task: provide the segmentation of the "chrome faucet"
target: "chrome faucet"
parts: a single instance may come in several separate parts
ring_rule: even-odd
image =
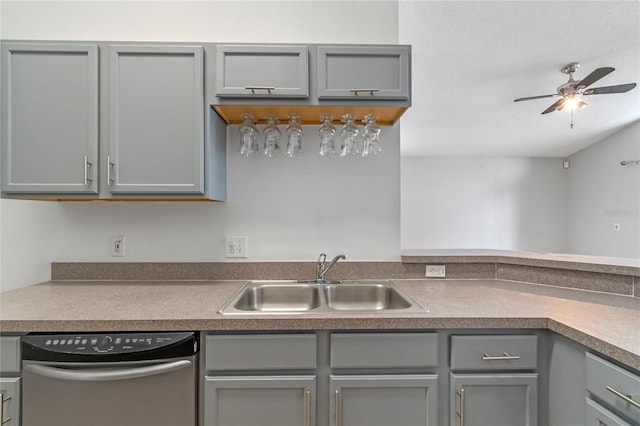
[[[336,255],[327,266],[326,261],[326,253],[321,253],[318,259],[316,267],[316,283],[325,283],[329,282],[324,277],[327,272],[341,259],[346,259],[346,255],[342,254]]]

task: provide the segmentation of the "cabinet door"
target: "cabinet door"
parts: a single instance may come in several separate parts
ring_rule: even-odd
[[[216,95],[220,97],[284,98],[303,98],[309,96],[308,69],[308,48],[303,46],[235,45],[218,45],[216,49]]]
[[[451,375],[450,414],[450,425],[455,426],[461,425],[470,426],[537,426],[537,374],[530,374],[487,374]]]
[[[204,426],[211,426],[313,426],[315,422],[315,376],[250,376],[219,377],[207,376],[205,380],[204,399]]]
[[[320,99],[381,100],[409,100],[410,86],[410,50],[409,46],[359,47],[318,46],[318,95]]]
[[[0,396],[1,400],[0,415],[0,423],[4,426],[20,426],[20,378],[10,378],[0,377]]]
[[[201,46],[132,46],[112,45],[109,52],[110,96],[110,126],[109,147],[106,167],[107,184],[112,194],[204,194],[204,123],[203,50]]]
[[[98,49],[97,45],[73,44],[50,44],[2,43],[2,191],[9,193],[97,193],[98,113]]]
[[[330,379],[330,386],[331,426],[388,426],[392,425],[411,426],[436,426],[437,418],[437,375],[372,375],[360,376],[332,375]]]
[[[632,426],[631,424],[599,404],[588,398],[586,398],[586,412],[587,426]]]

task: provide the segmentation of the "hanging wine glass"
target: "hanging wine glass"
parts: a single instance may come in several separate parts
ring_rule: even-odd
[[[259,153],[258,134],[258,130],[255,125],[255,117],[251,114],[244,114],[240,117],[243,119],[243,123],[239,126],[240,138],[240,143],[238,151],[239,155],[248,156],[256,155]]]
[[[357,138],[359,131],[354,123],[355,117],[353,114],[344,114],[341,120],[344,124],[341,133],[342,138],[341,151],[340,156],[354,155],[358,155],[360,152]]]
[[[287,136],[287,141],[286,154],[291,157],[299,156],[303,154],[302,145],[303,132],[300,121],[300,116],[293,113],[289,115],[289,124],[286,130]]]
[[[322,114],[320,118],[323,122],[319,129],[320,139],[320,152],[319,152],[321,156],[328,156],[335,155],[336,151],[334,137],[336,131],[335,128],[331,122],[333,118],[330,114]]]
[[[277,117],[270,115],[266,117],[267,121],[267,124],[263,132],[264,134],[264,147],[263,152],[265,156],[269,157],[273,157],[282,154],[280,146],[280,142],[282,134],[277,125],[278,121]]]
[[[378,117],[374,114],[367,114],[362,120],[365,125],[363,132],[363,146],[362,155],[363,157],[367,156],[376,155],[382,151],[379,139],[379,137],[381,130],[380,126],[375,122]]]

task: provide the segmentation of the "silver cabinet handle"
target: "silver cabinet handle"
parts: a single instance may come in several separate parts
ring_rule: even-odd
[[[115,163],[111,162],[110,155],[108,155],[107,158],[107,186],[109,186],[113,183],[113,179],[111,174],[112,172],[112,168],[114,164]]]
[[[519,360],[521,356],[514,355],[510,355],[506,352],[503,353],[503,355],[497,356],[492,356],[485,352],[482,357],[481,359],[486,361],[501,360]]]
[[[640,409],[640,403],[634,400],[633,400],[631,395],[624,394],[621,392],[609,386],[606,386],[606,389],[611,392],[618,397],[631,404],[637,408]]]
[[[462,388],[458,391],[457,392],[458,397],[459,395],[460,403],[460,407],[459,412],[456,412],[456,415],[459,417],[460,421],[460,426],[464,426],[464,419],[465,393],[464,388]]]
[[[93,180],[89,175],[89,169],[91,165],[94,164],[88,161],[88,157],[86,154],[84,157],[84,186],[88,186],[91,181]]]
[[[379,89],[375,88],[361,88],[357,89],[350,89],[350,92],[354,94],[355,96],[359,96],[359,93],[362,92],[368,93],[371,95],[369,96],[374,96],[374,93],[379,92]]]
[[[245,90],[250,90],[252,94],[255,94],[256,90],[260,90],[267,91],[269,95],[274,89],[275,91],[275,87],[265,86],[245,86]]]
[[[11,417],[9,417],[5,419],[4,416],[4,402],[10,401],[11,397],[12,396],[9,396],[5,398],[5,394],[4,393],[0,393],[0,424],[3,424],[7,423],[11,421]]]
[[[23,369],[35,374],[55,379],[75,381],[106,381],[131,379],[156,375],[170,372],[191,366],[192,362],[188,360],[181,360],[172,362],[152,365],[143,367],[132,368],[113,370],[69,370],[35,364],[26,365]]]
[[[306,389],[305,394],[305,426],[311,426],[311,391]]]
[[[340,422],[340,411],[339,407],[340,403],[340,391],[336,389],[334,396],[334,409],[335,407],[334,414],[335,418],[334,419],[334,426],[339,426]]]

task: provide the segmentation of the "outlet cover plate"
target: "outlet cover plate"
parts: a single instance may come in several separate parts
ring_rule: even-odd
[[[225,257],[230,258],[247,258],[247,254],[248,238],[245,236],[227,236],[225,239]]]
[[[426,265],[425,273],[425,277],[434,278],[445,278],[446,274],[446,269],[445,265]]]

